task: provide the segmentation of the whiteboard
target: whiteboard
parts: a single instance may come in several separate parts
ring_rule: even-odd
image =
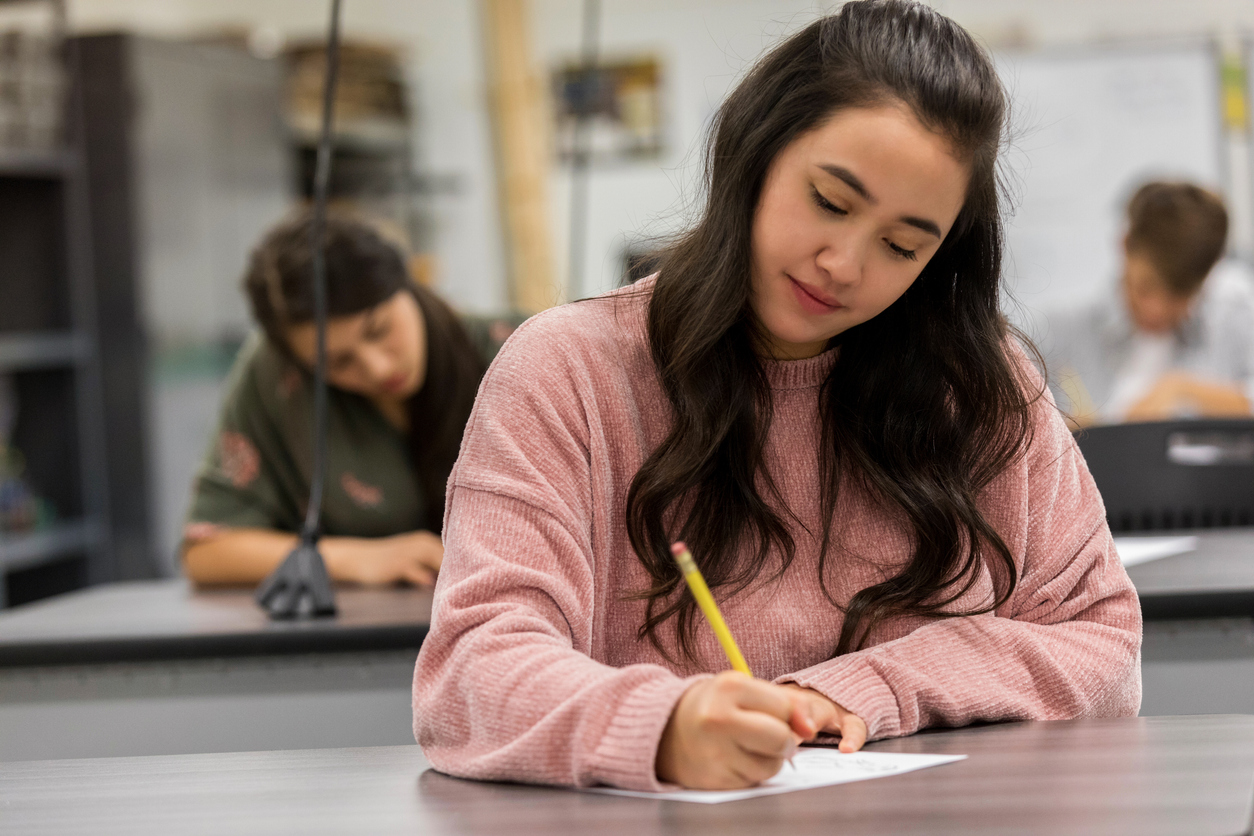
[[[1218,55],[1206,44],[1151,47],[1112,46],[1048,52],[998,54],[994,57],[1011,99],[1011,138],[1003,162],[1014,199],[1007,222],[1006,282],[1012,296],[1005,305],[1008,316],[1026,326],[1038,320],[1041,312],[1084,304],[1107,292],[1117,279],[1126,200],[1140,183],[1152,178],[1186,178],[1222,192],[1224,166]]]

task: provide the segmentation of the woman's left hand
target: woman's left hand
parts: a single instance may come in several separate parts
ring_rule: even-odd
[[[321,548],[332,579],[370,586],[379,586],[402,583],[423,587],[433,587],[443,556],[443,546],[440,537],[429,531],[415,531],[391,536],[375,538],[332,537],[322,539]]]
[[[790,724],[795,732],[806,741],[820,733],[841,735],[839,750],[845,753],[857,752],[866,742],[867,728],[865,721],[819,692],[791,683],[785,683],[781,687],[789,690],[793,698],[793,711]]]
[[[379,544],[383,549],[389,569],[395,576],[395,580],[422,587],[433,587],[442,562],[444,550],[440,537],[429,531],[415,531],[379,539]]]

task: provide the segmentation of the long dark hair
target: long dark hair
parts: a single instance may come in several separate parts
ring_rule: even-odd
[[[966,201],[944,243],[904,295],[880,315],[839,335],[839,354],[819,394],[822,534],[818,577],[826,596],[846,613],[836,655],[860,648],[879,624],[898,616],[945,617],[991,611],[1008,599],[1018,579],[1009,549],[977,506],[977,495],[1030,443],[1033,391],[1009,354],[1010,329],[999,310],[1002,234],[996,161],[1006,109],[1005,95],[988,56],[960,26],[925,6],[906,0],[861,0],[809,25],[766,55],[718,110],[707,147],[706,207],[699,221],[664,252],[647,314],[651,353],[675,419],[669,435],[642,465],[631,483],[626,512],[630,542],[652,578],[642,635],[662,650],[657,628],[674,617],[681,650],[690,660],[694,607],[668,550],[670,539],[687,541],[711,586],[739,592],[761,575],[774,548],[781,575],[797,550],[785,522],[767,499],[780,497],[762,463],[772,412],[771,390],[755,348],[761,328],[750,306],[751,227],[768,167],[787,145],[841,109],[903,102],[927,128],[942,134],[972,171]],[[847,603],[836,602],[825,583],[838,490],[853,485],[902,515],[912,535],[913,556],[899,575],[860,591]],[[995,600],[981,609],[955,613],[947,609],[975,586],[985,554],[1001,563]]]
[[[451,308],[435,293],[411,281],[400,251],[367,223],[344,215],[333,215],[326,220],[325,241],[328,316],[335,317],[358,314],[379,305],[402,290],[413,293],[425,321],[427,368],[424,386],[408,400],[410,461],[425,502],[428,527],[438,533],[442,526],[446,487],[486,364]],[[273,346],[298,367],[287,338],[288,327],[313,320],[312,266],[309,249],[311,215],[302,211],[271,230],[253,252],[243,282],[255,318]]]

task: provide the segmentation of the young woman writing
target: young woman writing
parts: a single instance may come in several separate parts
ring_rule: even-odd
[[[369,584],[432,584],[444,554],[440,537],[446,483],[485,366],[480,351],[452,311],[434,294],[410,281],[400,252],[364,223],[333,215],[326,228],[329,403],[327,489],[324,500],[322,552],[332,579]],[[312,363],[316,351],[307,212],[271,230],[254,253],[243,283],[254,315],[262,330],[242,348],[229,380],[218,429],[197,478],[185,533],[183,561],[187,575],[200,584],[259,583],[293,547],[308,495],[312,448]],[[484,332],[478,341],[491,347],[491,338]],[[477,330],[487,332],[486,323],[473,323]]]
[[[1134,590],[1118,561],[1097,492],[1070,435],[999,312],[1001,233],[995,163],[1004,115],[1004,94],[987,56],[959,26],[919,3],[852,2],[794,35],[765,58],[724,102],[712,132],[705,215],[666,254],[657,277],[620,292],[537,316],[512,337],[484,380],[450,484],[445,562],[414,680],[415,734],[435,768],[462,776],[574,785],[741,787],[767,779],[802,741],[832,732],[850,752],[869,739],[982,720],[1134,715],[1140,703],[1140,614]],[[756,678],[728,671],[718,642],[694,608],[669,549],[674,539],[687,542]]]

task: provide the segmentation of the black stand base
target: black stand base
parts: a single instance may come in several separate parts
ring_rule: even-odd
[[[265,579],[256,591],[256,601],[273,620],[314,618],[336,615],[334,595],[324,562],[314,543],[302,540],[271,575]]]

